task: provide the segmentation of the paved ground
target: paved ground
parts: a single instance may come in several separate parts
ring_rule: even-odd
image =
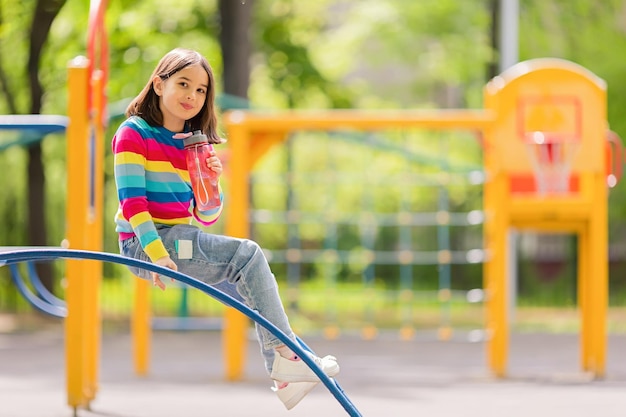
[[[425,336],[409,342],[400,342],[392,334],[367,342],[347,336],[332,342],[309,336],[306,341],[319,354],[333,354],[339,358],[342,369],[338,381],[363,416],[382,417],[410,416],[447,417],[540,417],[544,416],[601,417],[626,416],[626,335],[610,336],[607,379],[593,382],[578,370],[578,335],[513,335],[510,363],[510,379],[493,380],[485,367],[484,347],[481,343],[437,342]],[[158,332],[154,333],[151,375],[146,378],[135,377],[132,371],[130,337],[126,332],[106,333],[103,339],[100,391],[90,410],[79,410],[79,416],[88,417],[256,416],[327,417],[349,415],[321,384],[292,411],[287,412],[269,388],[255,340],[250,341],[245,382],[227,383],[222,380],[222,371],[219,334],[215,332]],[[69,417],[73,413],[65,403],[63,332],[60,326],[41,332],[0,335],[0,417]]]

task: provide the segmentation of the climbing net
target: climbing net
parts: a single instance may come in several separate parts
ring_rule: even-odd
[[[481,309],[465,301],[480,301],[481,263],[483,259],[481,195],[483,179],[480,144],[470,132],[434,132],[399,129],[364,133],[348,131],[310,131],[293,133],[284,145],[277,147],[259,163],[252,175],[251,235],[264,249],[281,286],[288,309],[296,324],[312,330],[321,322],[325,336],[332,338],[339,336],[339,328],[360,331],[365,338],[375,337],[381,328],[400,329],[401,337],[412,337],[417,329],[435,329],[439,338],[450,339],[453,324],[466,327],[481,326]]]

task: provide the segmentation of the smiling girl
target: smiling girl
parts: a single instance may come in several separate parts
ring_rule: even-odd
[[[215,223],[222,212],[222,205],[207,211],[200,211],[195,203],[186,162],[182,138],[188,137],[193,131],[201,130],[213,144],[223,143],[217,132],[217,119],[215,111],[215,83],[211,67],[205,58],[196,51],[175,48],[161,59],[144,88],[126,109],[127,119],[120,125],[113,139],[114,167],[119,206],[115,219],[122,255],[150,262],[181,272],[211,285],[219,286],[267,319],[292,339],[296,341],[280,299],[275,278],[259,245],[250,240],[206,233],[191,223],[193,219],[205,226]],[[275,382],[273,389],[288,409],[296,405],[319,381],[314,372],[272,333],[257,324],[257,332],[268,373]],[[336,360],[332,355],[320,358],[311,356],[328,376],[336,376],[340,370]],[[131,271],[140,278],[151,279],[154,285],[164,290],[165,285],[157,274],[131,267]],[[222,161],[213,152],[205,162],[219,176],[222,172]]]

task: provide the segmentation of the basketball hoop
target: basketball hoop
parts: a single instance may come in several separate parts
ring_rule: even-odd
[[[563,194],[570,192],[570,179],[573,160],[579,148],[580,141],[575,139],[572,135],[554,134],[540,131],[526,133],[525,138],[526,147],[533,170],[535,178],[537,192],[541,195],[552,194]]]

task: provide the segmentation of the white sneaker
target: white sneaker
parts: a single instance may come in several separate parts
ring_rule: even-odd
[[[298,404],[319,382],[304,382],[282,383],[275,381],[275,386],[270,388],[276,393],[278,397],[283,403],[287,410],[290,410]]]
[[[274,380],[282,382],[319,382],[319,378],[309,366],[301,359],[291,360],[283,357],[277,352],[276,352],[270,376]],[[329,355],[321,358],[308,354],[327,376],[332,377],[336,376],[339,372],[340,368],[335,357]]]

